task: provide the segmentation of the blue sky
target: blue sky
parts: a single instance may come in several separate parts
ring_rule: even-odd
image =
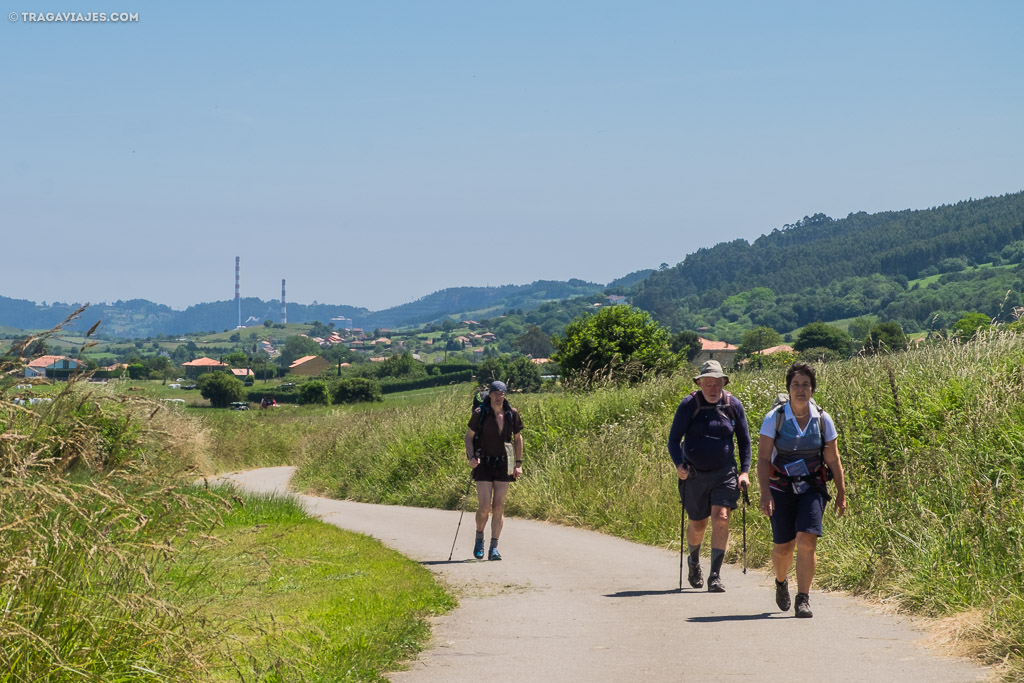
[[[0,222],[6,247],[0,274],[0,295],[37,301],[93,302],[143,298],[177,307],[234,296],[234,256],[242,257],[242,295],[275,299],[286,277],[289,300],[387,308],[447,287],[576,278],[604,283],[635,270],[676,263],[697,249],[737,238],[751,239],[808,215],[923,208],[1024,190],[1023,3],[1013,0],[963,2],[524,2],[510,3],[420,2],[242,3],[38,2],[2,1],[0,105]],[[138,12],[137,23],[31,22],[23,13],[56,12]]]

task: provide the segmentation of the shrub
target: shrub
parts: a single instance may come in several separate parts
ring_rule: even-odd
[[[383,400],[380,384],[370,379],[357,377],[340,379],[332,385],[333,402],[337,404],[365,402],[377,402]]]
[[[242,400],[244,388],[243,383],[233,376],[223,372],[209,372],[200,376],[197,383],[201,395],[209,401],[213,407],[226,408],[230,403]]]
[[[299,387],[299,393],[298,402],[301,404],[315,404],[330,405],[330,394],[327,384],[324,380],[309,380]]]

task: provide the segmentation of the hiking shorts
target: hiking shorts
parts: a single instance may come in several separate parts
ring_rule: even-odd
[[[774,503],[774,509],[771,519],[772,535],[774,544],[785,544],[796,538],[797,532],[809,533],[820,537],[822,533],[822,518],[828,498],[820,488],[814,487],[800,494],[772,489],[771,493]]]
[[[681,499],[685,502],[686,514],[690,519],[699,521],[708,518],[711,514],[712,506],[719,506],[732,510],[736,509],[740,494],[737,471],[734,464],[718,470],[700,471],[690,467],[690,474],[686,480],[678,480]]]
[[[515,481],[514,476],[507,474],[507,462],[504,456],[490,459],[486,458],[482,459],[478,466],[472,470],[472,477],[474,481],[505,482],[511,482]]]

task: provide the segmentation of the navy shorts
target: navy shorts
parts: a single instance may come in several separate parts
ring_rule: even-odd
[[[690,468],[690,474],[686,480],[677,480],[681,498],[685,503],[686,513],[690,519],[699,521],[709,517],[713,506],[725,507],[731,510],[736,509],[740,494],[737,471],[733,464],[719,470],[701,471]]]
[[[828,498],[826,493],[819,488],[811,488],[803,493],[797,494],[777,490],[773,488],[771,492],[774,504],[774,510],[770,519],[774,544],[785,544],[795,539],[797,532],[809,533],[820,537],[822,533],[822,518]]]

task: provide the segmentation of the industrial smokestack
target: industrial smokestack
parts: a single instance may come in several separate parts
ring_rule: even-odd
[[[282,279],[281,300],[281,323],[286,325],[287,321],[286,299],[285,290],[285,279]]]
[[[238,322],[237,327],[241,328],[241,315],[240,292],[240,257],[236,255],[235,264],[235,299],[238,315]]]

